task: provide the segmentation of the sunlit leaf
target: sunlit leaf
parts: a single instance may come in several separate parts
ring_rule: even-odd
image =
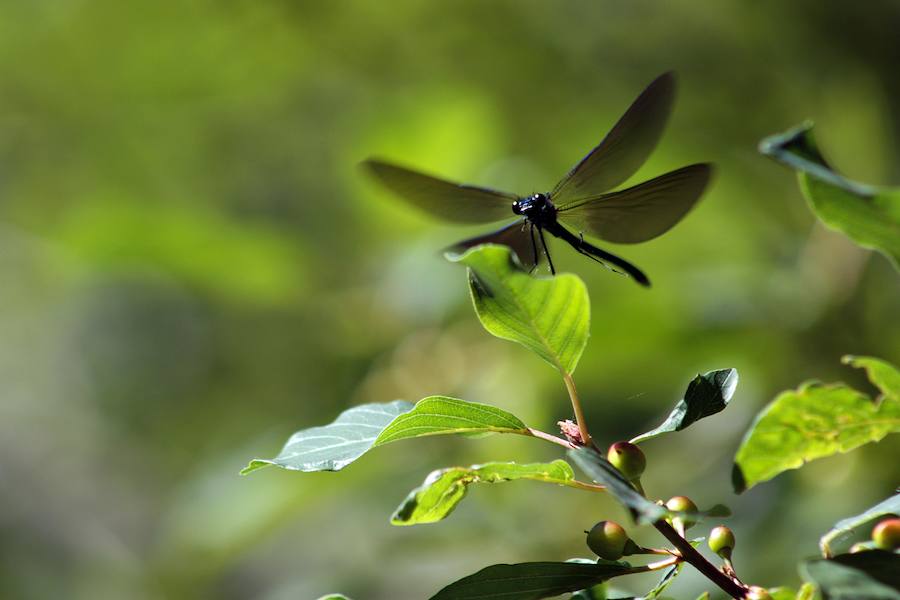
[[[804,583],[801,587],[796,594],[795,600],[812,600],[817,597],[816,588],[813,584],[809,583]]]
[[[462,254],[447,254],[450,260],[464,264],[469,268],[470,290],[476,312],[485,329],[495,336],[522,344],[564,373],[573,373],[589,337],[589,301],[586,288],[581,279],[572,274],[561,274],[554,277],[533,277],[524,270],[507,246],[485,245],[473,248]]]
[[[900,269],[900,188],[884,189],[852,181],[836,173],[826,162],[819,151],[811,134],[812,124],[806,123],[784,133],[768,137],[760,143],[760,151],[797,171],[801,189],[815,215],[826,225],[843,233],[861,246],[877,250],[887,256],[896,267]]]
[[[829,559],[815,559],[801,563],[800,570],[803,577],[816,584],[825,600],[900,600],[900,555],[876,550],[842,555]]]
[[[347,466],[372,448],[403,439],[445,434],[510,433],[530,435],[528,428],[514,415],[493,406],[440,396],[424,398],[414,405],[403,400],[384,404],[368,404],[345,410],[332,424],[298,431],[288,441],[278,456],[272,459],[255,459],[241,472],[245,474],[269,465],[300,471],[337,471]]]
[[[878,358],[847,355],[842,358],[842,362],[857,368],[862,368],[866,370],[867,376],[873,385],[880,390],[883,397],[896,401],[900,400],[900,370],[889,363]]]
[[[329,594],[320,597],[316,600],[352,600],[346,596],[342,594]]]
[[[796,591],[790,588],[784,587],[778,587],[776,588],[770,588],[767,590],[772,600],[796,600]]]
[[[734,393],[738,380],[738,374],[736,369],[724,369],[709,372],[704,375],[698,375],[690,382],[682,400],[678,402],[666,420],[658,427],[632,439],[631,443],[638,443],[668,432],[680,431],[699,420],[722,411],[727,405]]]
[[[588,564],[572,562],[540,562],[493,565],[455,582],[447,586],[433,596],[431,600],[485,600],[492,599],[515,600],[536,600],[588,588],[616,576],[631,573],[632,569],[628,563],[599,561],[594,564]]]
[[[568,455],[578,467],[595,481],[606,486],[608,491],[625,506],[634,510],[640,522],[652,523],[667,516],[669,512],[663,507],[652,502],[639,493],[629,481],[604,457],[591,447],[582,447],[568,451]]]
[[[570,465],[561,459],[549,463],[518,464],[513,462],[497,462],[469,467],[457,467],[437,470],[428,475],[423,485],[413,490],[392,516],[391,521],[393,525],[411,525],[437,522],[447,517],[465,496],[470,485],[477,483],[497,483],[523,479],[540,481],[562,485],[569,485],[575,479]]]
[[[515,433],[529,435],[527,426],[512,414],[493,406],[442,396],[432,396],[419,401],[411,411],[406,412],[395,419],[380,433],[373,445],[378,446],[398,440],[433,435],[460,433]]]
[[[253,459],[241,473],[246,474],[263,467],[274,465],[287,469],[307,472],[320,471],[339,471],[360,457],[372,447],[381,431],[398,416],[413,409],[413,403],[398,400],[390,403],[374,403],[353,407],[341,413],[335,421],[328,425],[301,430],[294,433],[277,456],[272,459]]]
[[[884,361],[868,358],[849,358],[849,362],[855,366],[865,366],[874,384],[884,391],[880,402],[842,383],[831,384],[807,383],[796,390],[783,392],[759,414],[744,439],[736,455],[733,476],[734,489],[739,493],[786,470],[795,469],[812,460],[852,450],[867,443],[877,441],[890,433],[900,431],[900,399],[889,390],[897,374],[896,369]]]
[[[825,556],[830,556],[832,552],[831,544],[840,539],[850,536],[854,530],[876,519],[891,515],[900,515],[900,492],[888,498],[860,514],[838,521],[820,540],[820,548]]]

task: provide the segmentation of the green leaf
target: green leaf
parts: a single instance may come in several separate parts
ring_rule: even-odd
[[[317,599],[318,600],[351,600],[347,596],[340,594],[328,594]]]
[[[869,358],[848,358],[852,365],[865,367],[875,385],[884,392],[880,402],[874,401],[868,396],[841,383],[832,384],[808,383],[793,391],[783,392],[759,414],[744,439],[736,455],[733,476],[734,489],[739,493],[786,470],[798,468],[811,460],[849,451],[870,442],[878,441],[890,433],[900,431],[900,400],[891,390],[897,373],[895,368],[880,360]]]
[[[843,555],[830,559],[815,559],[801,563],[800,570],[803,576],[817,585],[825,600],[900,600],[900,555],[876,550]]]
[[[710,600],[710,595],[708,591],[704,591],[696,600]]]
[[[812,124],[806,123],[784,133],[766,138],[760,144],[760,151],[797,171],[801,189],[815,215],[828,227],[842,232],[859,245],[879,251],[889,258],[896,268],[900,268],[900,188],[884,189],[852,181],[836,173],[826,162],[817,148],[811,132]]]
[[[796,595],[795,600],[812,600],[817,597],[816,588],[813,584],[809,583],[804,583],[798,591]]]
[[[360,457],[372,447],[381,431],[398,416],[413,409],[413,403],[398,400],[393,402],[380,404],[376,403],[357,406],[342,412],[335,421],[328,425],[301,430],[293,434],[277,457],[270,459],[254,459],[240,473],[246,474],[263,467],[274,465],[287,469],[306,472],[321,471],[339,471]]]
[[[496,407],[443,396],[431,396],[419,401],[413,409],[397,417],[381,431],[373,445],[375,447],[399,440],[433,435],[452,434],[511,433],[530,435],[528,427],[514,415]]]
[[[411,525],[437,522],[447,517],[465,496],[469,485],[476,483],[497,483],[523,479],[528,479],[563,485],[570,485],[574,479],[574,474],[569,464],[562,460],[557,460],[550,463],[519,464],[512,462],[497,462],[467,467],[457,467],[437,470],[428,475],[423,485],[413,490],[392,516],[391,521],[393,525]]]
[[[831,544],[840,538],[849,537],[855,529],[882,517],[890,515],[900,515],[900,492],[888,498],[860,514],[838,521],[820,540],[820,547],[823,553],[827,557],[832,555]]]
[[[790,588],[785,587],[768,588],[767,590],[770,595],[772,600],[796,600],[796,596],[797,592]]]
[[[638,522],[651,523],[659,520],[671,514],[665,508],[652,502],[639,493],[634,487],[612,464],[593,448],[581,447],[568,451],[568,455],[578,467],[595,481],[606,486],[608,491],[621,503],[636,512]]]
[[[663,592],[679,574],[684,563],[679,563],[667,571],[656,585],[645,595],[640,600],[657,600]]]
[[[866,370],[867,376],[874,386],[882,392],[879,400],[889,399],[895,401],[900,401],[900,370],[883,360],[872,357],[862,357],[847,355],[842,358],[842,362],[856,368],[862,368]]]
[[[573,562],[540,562],[493,565],[448,585],[433,596],[431,600],[485,600],[492,599],[515,600],[536,600],[588,588],[616,576],[631,573],[632,569],[628,563],[599,561],[593,565]]]
[[[330,425],[297,431],[288,441],[278,456],[273,459],[254,459],[241,473],[245,474],[269,465],[300,471],[337,471],[352,463],[370,449],[400,440],[433,435],[461,434],[512,433],[531,435],[528,427],[512,414],[493,406],[440,396],[433,396],[421,400],[414,405],[403,400],[384,404],[369,404],[347,409]]]
[[[738,380],[738,374],[736,369],[724,369],[709,372],[704,375],[698,375],[690,382],[682,400],[678,402],[666,420],[658,427],[632,439],[631,443],[638,443],[668,432],[680,431],[699,420],[722,411],[727,405],[734,393]]]
[[[561,274],[554,277],[532,277],[520,265],[507,246],[484,245],[473,248],[462,254],[446,254],[449,260],[462,263],[468,267],[471,294],[476,312],[486,330],[497,337],[519,343],[533,351],[564,374],[574,371],[585,347],[589,334],[589,301],[586,288],[581,279],[572,274]]]

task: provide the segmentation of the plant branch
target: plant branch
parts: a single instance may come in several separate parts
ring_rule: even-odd
[[[676,547],[685,561],[693,566],[711,581],[732,597],[739,600],[745,598],[747,588],[739,585],[718,569],[693,547],[688,541],[678,534],[672,526],[664,520],[654,522],[654,527]]]
[[[570,373],[564,371],[563,377],[572,405],[576,422],[581,437],[582,445],[587,446],[592,446],[593,442],[587,427],[583,411],[574,381]]]

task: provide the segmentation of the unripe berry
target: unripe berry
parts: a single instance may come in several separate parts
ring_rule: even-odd
[[[900,518],[895,517],[882,520],[873,528],[872,535],[872,539],[877,547],[883,550],[892,551],[900,548]]]
[[[698,508],[690,499],[685,496],[676,496],[669,499],[665,505],[667,509],[674,512],[691,513],[698,513]],[[696,523],[696,518],[688,516],[679,516],[671,519],[673,527],[681,533],[692,526]]]
[[[758,586],[751,586],[745,596],[746,600],[772,600],[772,596],[768,592],[766,589]]]
[[[623,556],[624,550],[629,538],[626,531],[618,524],[612,521],[600,521],[593,527],[587,535],[587,545],[598,557],[608,560],[617,560]]]
[[[631,481],[638,479],[644,472],[646,465],[646,459],[641,449],[636,445],[626,441],[620,441],[611,445],[608,451],[607,458],[625,477]]]
[[[710,549],[718,555],[726,558],[730,558],[733,549],[735,545],[735,538],[733,533],[727,526],[716,526],[710,533],[708,543]]]

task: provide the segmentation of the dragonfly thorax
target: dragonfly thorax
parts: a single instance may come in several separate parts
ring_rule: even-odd
[[[512,209],[515,214],[524,216],[529,220],[538,224],[554,220],[557,212],[555,207],[547,194],[539,193],[518,200],[513,203]]]

